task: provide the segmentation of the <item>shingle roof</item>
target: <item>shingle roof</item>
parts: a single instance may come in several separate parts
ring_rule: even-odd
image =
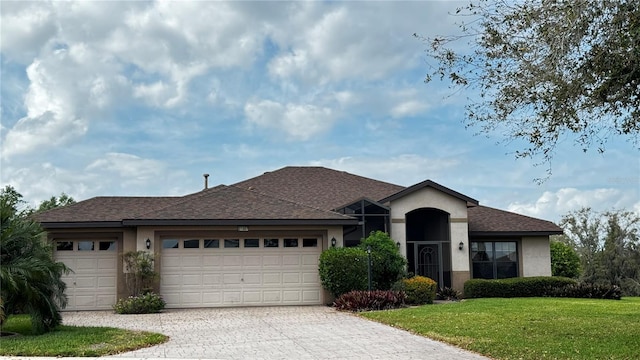
[[[181,197],[96,197],[65,207],[46,211],[33,216],[46,227],[73,227],[83,223],[85,227],[155,224],[230,224],[234,222],[294,224],[351,224],[356,219],[330,211],[339,207],[364,198],[376,201],[406,195],[414,189],[426,186],[432,186],[467,201],[472,199],[429,181],[423,182],[408,188],[322,167],[286,167],[228,186],[222,185]],[[547,235],[563,233],[561,228],[551,222],[484,206],[473,206],[468,208],[469,231],[471,236]]]
[[[178,201],[174,202],[163,208],[151,211],[126,220],[129,224],[140,224],[148,220],[188,220],[192,221],[205,220],[211,221],[222,220],[313,220],[354,222],[354,218],[333,212],[319,209],[266,195],[256,191],[244,189],[234,186],[221,185],[182,198]]]
[[[468,207],[468,216],[469,232],[471,236],[491,235],[499,233],[503,235],[522,235],[526,233],[531,234],[547,235],[562,234],[562,229],[552,222],[497,209],[484,206]]]
[[[177,201],[181,197],[95,197],[71,205],[42,212],[34,215],[34,219],[42,223],[53,222],[118,222],[125,218],[133,218],[151,210],[161,208]]]
[[[349,202],[365,197],[377,200],[387,197],[404,189],[405,187],[323,167],[286,167],[234,184],[239,187],[253,190],[276,197],[326,210],[333,210]]]

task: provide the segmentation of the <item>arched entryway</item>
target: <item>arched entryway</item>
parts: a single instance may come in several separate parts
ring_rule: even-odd
[[[406,230],[408,271],[418,275],[429,277],[438,282],[438,287],[451,287],[451,249],[449,213],[439,209],[429,208],[420,208],[412,211],[406,214]]]

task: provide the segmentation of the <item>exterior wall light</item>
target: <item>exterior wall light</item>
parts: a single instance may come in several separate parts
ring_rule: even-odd
[[[465,243],[461,242],[459,244],[459,250],[463,250],[464,244]]]
[[[396,245],[398,249],[400,248],[401,244],[399,241],[395,243],[397,244]]]
[[[335,237],[332,237],[331,242],[331,246],[334,247],[336,246],[336,242],[337,242]]]
[[[151,245],[151,241],[148,237],[145,242],[146,248],[148,250],[150,249]]]

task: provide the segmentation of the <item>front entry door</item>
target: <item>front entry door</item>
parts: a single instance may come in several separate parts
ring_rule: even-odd
[[[414,243],[413,245],[414,249],[413,254],[414,273],[417,275],[428,277],[438,282],[439,286],[443,283],[442,260],[441,244],[437,243]]]

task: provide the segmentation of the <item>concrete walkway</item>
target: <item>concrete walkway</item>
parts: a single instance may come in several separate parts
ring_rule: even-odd
[[[71,312],[62,314],[66,325],[106,326],[158,332],[168,335],[171,339],[164,344],[110,357],[121,360],[125,358],[228,359],[440,359],[488,359],[481,356],[438,342],[346,313],[338,312],[328,307],[306,306],[302,307],[267,307],[179,310],[167,310],[160,314],[138,315],[116,315],[111,312]]]

